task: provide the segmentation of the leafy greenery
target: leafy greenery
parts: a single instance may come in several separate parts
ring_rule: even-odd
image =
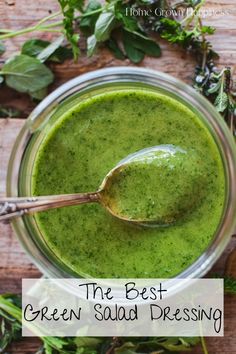
[[[31,57],[36,57],[42,62],[49,61],[57,63],[61,63],[67,59],[71,58],[72,56],[72,51],[66,47],[61,46],[62,43],[64,38],[63,36],[57,38],[54,42],[50,43],[49,41],[46,41],[38,39],[33,39],[26,41],[23,45],[21,49],[21,54],[27,55]]]
[[[166,354],[172,352],[181,352],[190,350],[199,343],[200,339],[196,337],[192,338],[169,337],[148,337],[144,338],[140,337],[130,337],[114,338],[110,337],[106,338],[82,337],[69,338],[47,337],[41,337],[42,345],[35,354],[100,354],[111,353],[120,354],[149,353],[153,352],[157,353]],[[19,340],[21,335],[21,299],[18,295],[6,294],[4,295],[0,295],[0,320],[1,328],[0,353],[3,353],[9,344],[16,340]]]
[[[32,58],[25,55],[21,54],[12,58],[5,63],[2,68],[0,74],[5,77],[6,82],[8,86],[13,88],[20,92],[26,92],[31,94],[46,87],[53,82],[53,75],[49,68],[48,68],[36,58]]]
[[[0,303],[1,301],[0,310],[0,353],[4,353],[4,351],[11,342],[20,339],[21,335],[21,325],[17,318],[13,315],[10,314],[6,309],[6,302],[8,306],[9,307],[16,306],[20,306],[19,301],[20,303],[20,298],[15,295],[9,295],[8,294],[0,296]]]
[[[79,57],[80,51],[79,31],[83,33],[87,41],[87,56],[93,56],[100,46],[106,46],[119,61],[127,58],[136,64],[142,61],[146,55],[157,57],[161,56],[161,50],[157,41],[159,37],[193,55],[197,62],[194,79],[194,87],[211,101],[227,122],[232,132],[236,137],[236,90],[229,67],[219,71],[214,64],[219,55],[214,51],[208,38],[215,33],[215,28],[203,25],[199,11],[205,0],[185,0],[174,2],[167,18],[164,11],[170,9],[169,0],[125,0],[108,0],[104,1],[92,0],[86,2],[82,0],[58,0],[61,10],[44,18],[33,26],[15,31],[0,28],[0,40],[5,40],[12,37],[27,33],[32,33],[36,31],[57,32],[61,35],[52,43],[36,39],[27,41],[23,46],[21,54],[37,58],[42,62],[61,62],[70,56],[68,48],[62,47],[62,34],[66,37],[70,45],[75,61]],[[42,99],[46,93],[46,82],[44,87],[33,92],[31,88],[27,91],[33,98]],[[4,81],[17,90],[22,89],[21,85],[13,84],[13,80],[8,78]],[[3,66],[0,76],[0,84],[4,82]],[[63,20],[50,21],[63,14]],[[4,45],[0,41],[0,54],[4,51]],[[183,16],[176,15],[180,6]],[[45,68],[41,67],[43,71],[42,76],[45,76]],[[37,70],[39,77],[41,76],[40,70]],[[28,80],[25,75],[25,82]]]
[[[66,36],[67,39],[71,45],[75,61],[78,57],[80,53],[80,52],[78,44],[79,38],[79,34],[75,33],[74,29],[75,11],[76,9],[82,10],[83,5],[85,1],[77,0],[58,0],[59,3],[61,7],[64,18],[63,22],[64,28],[64,32]]]
[[[227,294],[231,294],[236,295],[236,279],[233,278],[229,276],[225,276],[227,277],[224,277],[224,285],[225,293]]]

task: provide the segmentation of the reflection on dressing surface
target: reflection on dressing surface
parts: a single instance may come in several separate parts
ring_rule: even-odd
[[[187,151],[179,147],[172,145],[162,145],[145,149],[129,156],[120,162],[120,166],[111,172],[106,181],[105,189],[102,193],[104,199],[107,205],[114,213],[132,221],[133,220],[146,223],[147,224],[152,223],[158,226],[166,226],[175,222],[182,218],[186,213],[190,213],[197,205],[205,193],[204,183],[207,173],[206,168],[196,152],[191,150]]]

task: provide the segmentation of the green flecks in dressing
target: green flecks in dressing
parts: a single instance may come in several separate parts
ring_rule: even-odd
[[[211,242],[220,220],[224,204],[225,180],[222,162],[218,149],[213,139],[196,115],[177,101],[159,94],[140,90],[129,90],[106,93],[91,98],[76,106],[61,117],[53,127],[41,145],[36,158],[33,174],[33,195],[42,195],[96,191],[104,177],[118,162],[131,153],[152,146],[167,144],[178,146],[187,151],[193,150],[204,163],[205,195],[201,201],[183,221],[166,228],[138,228],[125,223],[111,216],[101,205],[91,204],[54,210],[37,214],[37,222],[48,245],[61,260],[79,274],[98,277],[171,277],[182,271],[196,260]]]
[[[191,149],[187,151],[172,145],[160,145],[149,149],[145,149],[129,157],[119,166],[112,171],[106,181],[102,194],[105,205],[116,215],[129,220],[149,222],[160,226],[168,225],[182,219],[194,209],[201,200],[205,193],[205,181],[207,173],[207,168],[196,153]]]

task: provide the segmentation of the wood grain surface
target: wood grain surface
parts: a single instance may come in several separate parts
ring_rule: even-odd
[[[0,293],[8,292],[21,293],[21,279],[25,277],[39,277],[40,273],[21,247],[12,231],[10,226],[0,224]],[[216,33],[211,39],[215,49],[220,55],[219,66],[227,65],[233,67],[236,62],[236,0],[206,0],[206,16],[204,23],[217,27]],[[11,148],[18,133],[24,123],[24,119],[31,111],[35,105],[26,95],[17,93],[9,88],[0,89],[0,103],[9,106],[19,109],[22,113],[20,119],[0,119],[0,195],[5,195],[6,172]],[[0,0],[0,28],[19,29],[23,27],[32,25],[43,17],[58,9],[57,0],[47,0]],[[107,50],[103,49],[93,58],[87,59],[85,55],[85,46],[82,42],[82,55],[77,64],[70,60],[61,65],[51,65],[56,77],[56,82],[49,88],[52,90],[69,79],[86,72],[103,67],[122,65],[127,66],[132,64],[127,60],[123,61],[116,60]],[[168,73],[191,84],[193,72],[194,59],[173,46],[168,45],[161,41],[163,52],[161,59],[146,58],[140,65]],[[225,296],[225,338],[211,338],[207,339],[209,354],[230,354],[236,353],[236,297]],[[236,238],[232,236],[232,240],[224,254],[214,267],[213,271],[223,273],[226,269],[229,274],[236,276],[236,256],[235,252]],[[36,34],[11,39],[6,42],[8,52],[0,60],[0,64],[10,55],[20,50],[21,45],[26,38],[39,37],[45,39],[52,39],[52,34]],[[23,340],[7,352],[21,354],[34,353],[39,344],[38,339]],[[199,346],[193,353],[198,354],[202,352]],[[229,253],[231,254],[230,261],[226,267]]]

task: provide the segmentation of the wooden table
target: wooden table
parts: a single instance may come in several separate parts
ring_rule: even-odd
[[[18,243],[9,225],[0,225],[0,293],[8,292],[21,293],[21,279],[25,277],[40,277],[40,273]],[[208,0],[206,6],[207,10],[223,10],[228,12],[228,16],[220,14],[208,17],[203,22],[216,26],[218,31],[211,39],[216,50],[220,55],[219,65],[234,66],[236,57],[236,15],[235,0]],[[20,119],[0,119],[0,195],[5,195],[5,184],[7,165],[11,148],[18,133],[24,123],[24,119],[32,109],[34,105],[26,95],[17,93],[7,88],[0,89],[0,103],[17,108],[22,112]],[[16,29],[34,24],[38,20],[45,16],[51,11],[56,11],[58,7],[56,0],[47,1],[43,0],[34,1],[30,0],[0,0],[0,27]],[[92,58],[87,59],[83,51],[78,63],[68,61],[62,65],[54,65],[52,68],[57,79],[50,89],[50,91],[62,83],[82,73],[103,67],[108,67],[118,65],[132,65],[128,60],[124,61],[115,60],[105,48]],[[146,58],[140,66],[148,67],[165,72],[190,83],[193,74],[194,60],[174,47],[162,42],[163,55],[160,59]],[[225,302],[225,338],[211,338],[207,340],[210,354],[225,354],[236,353],[236,297],[226,295]],[[38,345],[38,340],[23,341],[10,349],[10,353],[26,354],[34,352]],[[214,267],[214,271],[223,273],[228,256],[236,247],[236,238],[232,237],[231,242],[224,254]],[[28,36],[11,39],[7,41],[7,56],[20,49],[21,44]],[[41,38],[48,39],[52,38],[51,34],[40,34]],[[197,348],[194,353],[201,353],[201,348]],[[236,275],[236,271],[233,267],[230,272]],[[2,63],[5,57],[0,57]],[[34,37],[39,35],[35,33]]]

